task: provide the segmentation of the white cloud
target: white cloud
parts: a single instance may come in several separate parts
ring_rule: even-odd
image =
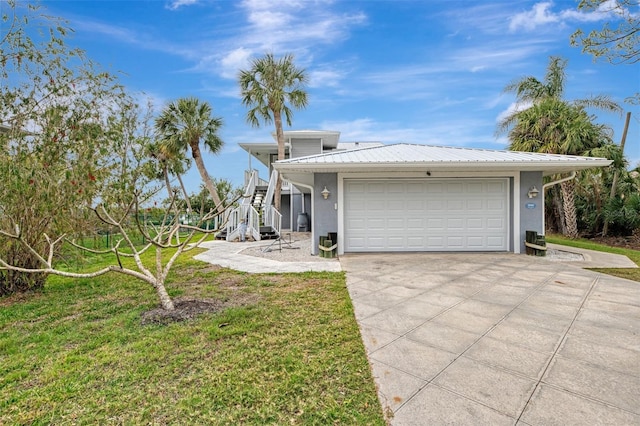
[[[338,87],[340,82],[345,78],[345,73],[335,69],[327,68],[319,69],[313,70],[309,72],[309,85],[311,88]]]
[[[233,79],[237,78],[238,71],[245,68],[249,65],[250,59],[253,53],[251,50],[243,47],[239,47],[227,53],[219,62],[221,70],[221,74],[224,78]]]
[[[499,123],[503,121],[506,118],[517,112],[525,110],[532,106],[532,102],[526,102],[522,103],[512,102],[506,109],[499,113],[496,118],[496,122]]]
[[[166,6],[167,9],[172,10],[176,10],[183,6],[187,6],[195,4],[199,1],[197,0],[171,0]]]
[[[322,0],[313,2],[289,0],[281,1],[271,1],[247,0],[240,5],[247,17],[248,27],[238,32],[244,34],[237,43],[258,52],[272,51],[277,54],[279,52],[296,50],[301,51],[311,51],[316,44],[330,44],[348,37],[350,29],[354,26],[361,25],[366,22],[366,16],[362,13],[334,13],[331,8],[332,1]]]
[[[561,21],[560,17],[551,11],[553,4],[552,2],[541,2],[534,5],[531,10],[519,13],[512,17],[509,24],[509,30],[513,32],[521,28],[531,31],[538,26]]]
[[[616,0],[608,0],[599,5],[595,11],[580,11],[576,8],[565,9],[555,12],[552,10],[554,3],[550,1],[541,2],[534,4],[530,10],[522,12],[512,16],[509,20],[509,28],[510,32],[515,32],[519,30],[531,31],[539,27],[551,24],[564,25],[567,21],[588,22],[594,22],[615,19],[630,12],[622,8],[618,5]]]

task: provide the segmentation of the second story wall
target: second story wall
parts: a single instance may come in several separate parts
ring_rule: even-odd
[[[291,146],[291,158],[296,158],[305,156],[321,154],[322,152],[322,140],[318,138],[319,139],[299,139],[293,138],[290,140]]]

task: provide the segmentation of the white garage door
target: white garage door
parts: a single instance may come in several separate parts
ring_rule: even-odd
[[[509,200],[508,179],[491,179],[403,180],[398,179],[376,180],[344,180],[345,217],[344,230],[345,252],[402,251],[508,251],[509,226],[508,213]]]

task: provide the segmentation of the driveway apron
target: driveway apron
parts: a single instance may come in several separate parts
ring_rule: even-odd
[[[340,261],[347,277],[347,284],[378,390],[378,395],[390,425],[482,424],[491,425],[640,425],[640,284],[534,257],[504,253],[412,253],[408,254],[359,254],[343,256]]]

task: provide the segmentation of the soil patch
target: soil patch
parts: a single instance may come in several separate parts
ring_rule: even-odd
[[[175,310],[171,311],[159,307],[141,314],[141,325],[147,325],[153,324],[165,325],[176,322],[189,321],[195,319],[201,315],[206,314],[218,313],[227,308],[237,306],[243,306],[256,303],[260,296],[245,294],[237,298],[233,298],[225,300],[205,299],[181,298],[174,299]]]
[[[612,247],[616,247],[623,248],[627,249],[640,250],[640,232],[634,232],[634,234],[630,236],[618,236],[600,237],[596,237],[588,238],[592,241]]]

